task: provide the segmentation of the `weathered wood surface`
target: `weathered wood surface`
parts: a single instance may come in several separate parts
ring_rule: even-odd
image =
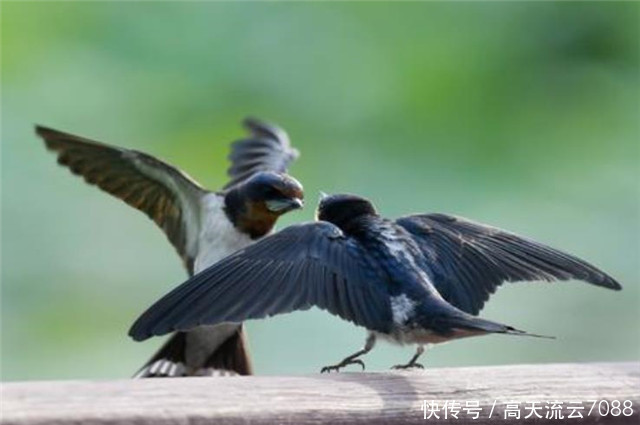
[[[432,416],[431,421],[446,421],[443,406],[445,401],[449,401],[448,421],[457,423],[520,422],[531,423],[554,422],[545,416],[554,410],[550,403],[559,402],[564,419],[570,423],[640,423],[640,362],[628,363],[614,363],[527,365],[492,367],[432,369],[420,371],[268,377],[242,377],[106,381],[100,382],[74,381],[6,383],[2,385],[2,424],[137,424],[315,424],[394,424],[425,423],[423,403],[438,407],[439,420]],[[628,416],[611,408],[615,400],[632,402],[633,416]],[[597,407],[588,415],[593,400],[605,400],[610,409],[608,415],[601,417]],[[531,412],[532,401],[542,408],[535,411],[544,418],[523,418]],[[465,410],[477,401],[482,409],[475,421],[471,410]],[[575,410],[569,406],[581,406],[583,419],[567,417]],[[505,410],[514,411],[519,405],[520,420],[509,416]],[[451,416],[459,408],[457,420]]]

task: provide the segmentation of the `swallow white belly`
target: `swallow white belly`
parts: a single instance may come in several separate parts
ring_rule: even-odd
[[[201,216],[203,221],[198,241],[198,254],[195,259],[194,266],[194,273],[200,272],[231,254],[249,245],[253,242],[249,236],[236,230],[224,211],[224,198],[212,193],[205,196],[202,203],[202,212]],[[188,366],[192,368],[198,368],[202,366],[216,349],[238,330],[240,323],[225,323],[219,325],[198,327],[187,332],[185,360]]]
[[[186,363],[190,368],[197,369],[203,367],[205,363],[209,358],[213,352],[238,330],[239,324],[231,323],[225,323],[220,325],[208,326],[200,326],[189,331],[186,335],[186,344],[188,348],[185,353],[185,359]]]
[[[194,266],[194,272],[197,273],[205,269],[236,251],[250,245],[253,241],[248,235],[240,232],[235,228],[227,216],[224,210],[224,198],[216,194],[210,193],[203,198],[202,207],[202,222],[200,234],[198,240],[198,253],[195,259]]]
[[[376,336],[391,343],[400,345],[411,344],[427,345],[444,343],[456,339],[481,335],[487,334],[486,332],[475,330],[453,328],[451,333],[445,335],[437,333],[429,329],[414,328],[410,329],[396,329],[388,334],[375,332]]]

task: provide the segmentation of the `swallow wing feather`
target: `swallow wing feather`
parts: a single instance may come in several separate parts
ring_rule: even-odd
[[[154,304],[135,322],[129,333],[134,339],[139,340],[177,330],[186,330],[196,326],[261,318],[316,306],[371,330],[386,332],[391,321],[391,311],[384,281],[375,263],[355,240],[347,237],[334,225],[323,221],[291,226],[231,255],[191,278]]]
[[[190,273],[197,250],[197,240],[200,230],[201,198],[209,192],[181,171],[158,159],[138,151],[115,147],[81,137],[37,125],[36,133],[43,138],[48,149],[56,153],[60,164],[66,166],[75,174],[82,176],[86,181],[119,198],[131,206],[145,213],[162,229],[183,260]]]
[[[426,257],[436,288],[447,301],[458,308],[471,314],[478,314],[491,294],[504,282],[535,280],[553,281],[575,279],[585,281],[595,285],[617,290],[622,288],[614,279],[595,267],[576,257],[537,242],[500,229],[445,214],[424,214],[402,217],[395,222],[410,232]]]
[[[246,180],[256,173],[262,171],[285,173],[292,162],[299,157],[299,152],[291,146],[289,138],[285,131],[273,125],[262,122],[254,118],[248,118],[244,120],[244,125],[250,132],[249,137],[234,142],[231,146],[231,151],[229,157],[231,165],[227,172],[231,179],[224,188],[228,189]]]

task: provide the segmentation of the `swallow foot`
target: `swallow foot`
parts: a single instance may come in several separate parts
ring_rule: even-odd
[[[401,365],[393,365],[391,369],[397,370],[418,369],[424,369],[424,365],[420,363],[416,362],[409,362],[409,363]]]
[[[330,373],[333,371],[339,372],[340,370],[341,369],[349,365],[353,364],[357,364],[361,366],[363,371],[365,370],[365,365],[363,361],[358,359],[346,359],[335,365],[326,366],[321,369],[321,373]]]
[[[396,370],[419,369],[424,369],[424,366],[420,363],[416,362],[419,358],[424,352],[425,350],[423,345],[419,345],[416,350],[414,356],[410,359],[408,363],[400,365],[396,365],[390,368]]]

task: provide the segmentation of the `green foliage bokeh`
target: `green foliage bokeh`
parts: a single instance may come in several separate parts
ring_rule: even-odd
[[[529,331],[559,336],[555,341],[500,337],[475,338],[434,348],[426,356],[426,366],[638,359],[640,350],[638,333],[639,273],[639,5],[634,3],[374,3],[4,2],[2,14],[2,379],[106,378],[127,377],[154,351],[161,339],[138,344],[125,337],[129,325],[144,308],[185,277],[179,260],[161,233],[144,216],[59,168],[32,131],[36,122],[160,156],[215,190],[225,182],[227,144],[243,134],[238,122],[249,113],[284,126],[303,155],[290,171],[305,184],[308,209],[288,216],[278,225],[312,219],[318,190],[355,192],[370,197],[387,216],[426,211],[454,213],[516,231],[578,255],[611,272],[626,288],[619,294],[579,283],[507,285],[494,296],[482,315]],[[248,324],[258,374],[312,373],[360,347],[365,332],[315,309]],[[370,369],[378,370],[407,360],[413,350],[381,344],[366,360]]]

